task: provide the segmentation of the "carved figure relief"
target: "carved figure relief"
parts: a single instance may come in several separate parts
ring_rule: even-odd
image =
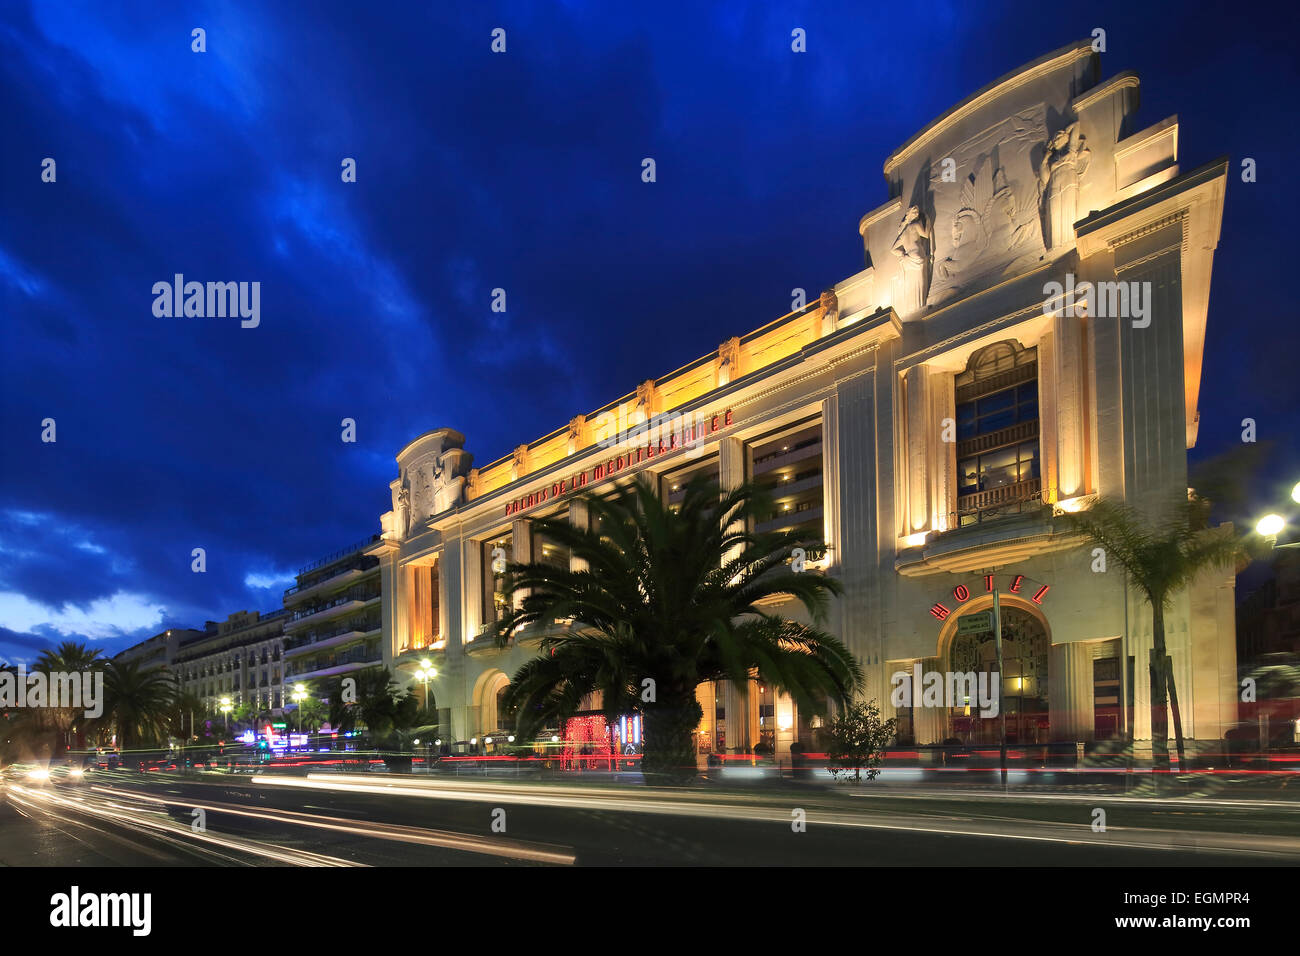
[[[461,503],[461,494],[467,478],[462,475],[455,475],[454,461],[449,461],[453,455],[458,456],[465,454],[459,448],[438,457],[434,464],[432,485],[433,493],[432,513],[437,515]]]
[[[839,305],[837,294],[832,290],[828,290],[821,293],[820,303],[822,311],[822,334],[828,334],[836,329],[838,322]]]
[[[1040,211],[1039,160],[1047,134],[1047,108],[1041,103],[1002,119],[947,151],[957,163],[957,181],[944,180],[942,166],[932,168],[927,193],[933,196],[935,263],[927,304],[933,308],[968,295],[1037,264],[1044,252]]]
[[[925,305],[929,290],[932,266],[932,235],[930,227],[918,206],[912,204],[904,214],[899,231],[891,246],[891,251],[898,260],[901,271],[901,292],[899,301],[894,304],[899,314],[913,314],[921,310]]]
[[[717,383],[719,387],[728,384],[739,376],[740,341],[738,337],[734,337],[725,341],[719,346],[717,362]]]
[[[395,516],[397,533],[404,538],[409,532],[411,509],[410,491],[407,479],[404,474],[401,478],[399,486],[394,495],[394,501],[393,508]]]
[[[1073,225],[1077,218],[1079,183],[1089,163],[1090,153],[1075,121],[1048,139],[1045,153],[1039,167],[1040,200],[1045,244],[1049,250],[1072,245],[1074,238]]]

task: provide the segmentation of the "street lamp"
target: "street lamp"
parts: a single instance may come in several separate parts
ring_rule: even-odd
[[[226,696],[219,699],[219,709],[223,714],[225,718],[225,726],[227,737],[230,732],[229,717],[229,713],[233,710],[233,704],[230,697]]]
[[[1286,526],[1286,521],[1282,516],[1275,513],[1269,513],[1258,520],[1255,530],[1258,534],[1274,544],[1278,535]]]
[[[437,670],[432,666],[432,662],[428,658],[420,660],[418,669],[414,673],[415,678],[423,684],[424,690],[424,708],[427,712],[429,703],[428,696],[428,682],[437,676]]]
[[[297,706],[299,729],[300,734],[304,731],[304,727],[302,709],[302,702],[310,697],[304,683],[299,682],[294,685],[294,690],[290,696]]]

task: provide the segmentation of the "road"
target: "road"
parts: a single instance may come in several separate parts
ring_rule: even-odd
[[[0,812],[0,864],[7,866],[146,866],[179,865],[284,866],[753,866],[794,865],[833,866],[1294,866],[1300,859],[1300,806],[1281,800],[1177,799],[1157,800],[1101,794],[1006,794],[972,791],[828,790],[793,786],[750,789],[678,788],[341,773],[270,775],[96,773],[77,786],[6,785]],[[1105,830],[1097,829],[1097,810],[1104,811]]]

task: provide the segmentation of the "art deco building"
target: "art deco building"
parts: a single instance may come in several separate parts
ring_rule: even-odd
[[[670,498],[690,475],[706,471],[726,486],[754,478],[775,490],[780,511],[770,528],[799,528],[819,543],[813,569],[844,583],[829,626],[854,650],[868,675],[868,693],[901,719],[903,739],[991,741],[996,724],[956,707],[891,706],[891,677],[899,671],[987,671],[994,667],[992,635],[979,624],[996,590],[1003,610],[1005,711],[1011,743],[1149,738],[1150,611],[1114,561],[1105,568],[1061,516],[1105,496],[1152,512],[1187,488],[1187,449],[1194,444],[1211,271],[1222,216],[1227,160],[1181,168],[1176,116],[1143,127],[1137,120],[1139,79],[1130,72],[1100,81],[1098,55],[1081,43],[1053,52],[983,88],[923,128],[883,163],[889,198],[860,219],[865,266],[799,310],[770,322],[488,464],[474,469],[464,436],[446,427],[421,435],[401,451],[380,541],[364,552],[381,562],[383,659],[401,678],[408,663],[433,654],[439,674],[432,686],[447,738],[463,741],[502,728],[499,697],[517,667],[536,652],[537,634],[524,634],[506,649],[482,638],[484,626],[502,612],[491,556],[569,562],[569,555],[531,530],[539,516],[588,521],[575,492],[601,492],[637,475],[652,476]],[[1234,571],[1224,567],[1177,597],[1165,623],[1188,738],[1219,739],[1235,715]],[[757,676],[748,687],[703,686],[700,750],[742,749],[770,741],[780,754],[817,724]],[[619,425],[647,421],[665,426],[656,440],[609,441]],[[1073,294],[1086,281],[1094,295]]]

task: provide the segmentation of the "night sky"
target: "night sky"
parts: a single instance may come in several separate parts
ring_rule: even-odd
[[[1205,20],[1180,7],[1142,13],[1135,4],[949,4],[779,3],[192,3],[7,2],[0,13],[0,95],[4,104],[0,227],[0,659],[27,660],[56,640],[84,638],[111,653],[168,626],[199,626],[239,610],[275,611],[297,567],[378,531],[400,447],[434,426],[456,427],[481,465],[789,311],[794,286],[816,293],[863,268],[857,220],[886,200],[885,156],[946,109],[1005,73],[1104,27],[1103,76],[1133,69],[1142,77],[1140,128],[1178,113],[1181,169],[1232,157],[1221,242],[1215,259],[1197,459],[1240,446],[1241,418],[1252,417],[1274,452],[1257,483],[1258,510],[1282,509],[1300,473],[1296,309],[1293,300],[1297,71],[1291,36],[1258,10]],[[238,318],[155,318],[152,285],[178,273],[197,281],[260,281],[261,325],[242,329]],[[1258,183],[1243,184],[1237,169],[1243,156],[1258,160]],[[506,29],[507,53],[491,53],[491,30]],[[658,182],[641,182],[642,158],[656,159]],[[356,158],[357,183],[340,181],[343,158]],[[192,28],[206,29],[207,53],[191,52]],[[207,573],[190,571],[194,547],[206,548]],[[808,53],[791,52],[793,28],[806,30]],[[342,418],[356,419],[357,443],[342,442]],[[57,160],[57,182],[41,182],[43,158]],[[507,312],[491,312],[492,289],[506,289]],[[57,442],[42,443],[42,419],[55,419]]]

